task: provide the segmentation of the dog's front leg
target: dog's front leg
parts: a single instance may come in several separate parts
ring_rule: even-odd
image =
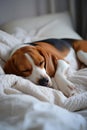
[[[59,90],[63,92],[65,96],[66,95],[68,97],[69,97],[75,94],[76,93],[75,88],[73,84],[74,83],[72,83],[68,80],[66,76],[66,72],[67,72],[69,68],[69,64],[63,60],[58,60],[58,64],[56,73],[55,74],[55,78],[54,76],[55,82],[56,82],[58,86],[57,86]]]

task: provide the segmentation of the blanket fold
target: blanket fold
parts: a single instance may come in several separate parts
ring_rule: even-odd
[[[19,45],[23,42],[22,41],[21,39],[18,39],[14,36],[5,32],[1,31],[0,32],[0,66],[1,64],[0,71],[0,96],[16,94],[25,94],[30,95],[42,101],[52,103],[50,104],[55,104],[67,109],[71,111],[76,111],[78,110],[87,108],[87,68],[81,70],[77,72],[73,75],[68,77],[71,82],[73,82],[76,86],[80,93],[67,99],[63,101],[61,101],[61,103],[60,104],[58,100],[59,98],[59,94],[62,94],[57,92],[59,91],[51,88],[48,88],[41,86],[33,84],[33,83],[26,79],[23,79],[22,77],[14,75],[8,75],[4,74],[3,68],[4,62],[9,56],[11,52],[14,47]],[[23,40],[23,36],[22,34],[22,38]]]

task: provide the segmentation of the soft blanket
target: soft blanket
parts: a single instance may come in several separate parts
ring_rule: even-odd
[[[9,57],[10,54],[14,47],[26,42],[30,42],[33,41],[33,37],[30,37],[28,33],[25,31],[21,29],[19,29],[19,31],[13,34],[9,34],[3,31],[0,31],[0,70],[0,106],[2,106],[0,110],[0,114],[3,108],[9,111],[5,114],[9,113],[10,109],[9,110],[9,105],[12,105],[8,102],[10,101],[12,102],[12,98],[15,97],[15,98],[13,101],[22,99],[22,101],[25,105],[25,102],[23,98],[26,98],[26,102],[29,100],[27,99],[36,98],[34,99],[37,103],[41,101],[50,103],[51,105],[56,104],[54,105],[60,106],[67,109],[67,110],[74,111],[87,108],[87,69],[83,69],[77,72],[73,75],[71,76],[69,75],[68,77],[76,86],[79,93],[76,95],[69,98],[64,101],[61,101],[61,103],[58,102],[59,96],[58,91],[54,89],[36,85],[31,82],[30,81],[19,76],[13,75],[4,74],[3,67],[3,66],[5,62]],[[81,124],[84,130],[86,126],[84,119],[78,115],[77,114],[78,126],[75,126],[75,128],[80,129]],[[26,120],[30,115],[31,117],[31,113],[28,113],[25,118],[23,126],[24,127],[26,123],[25,119]],[[63,110],[65,115],[68,115],[68,111],[67,111],[60,108],[58,109],[61,109],[61,114]],[[73,120],[71,124],[74,124],[74,120],[76,125],[75,117],[72,116]],[[32,118],[32,120],[37,117],[38,114],[37,113],[35,118],[35,114]],[[29,123],[33,124],[31,123],[28,119],[27,128],[29,125]],[[2,100],[5,104],[4,107],[3,107],[2,102]],[[60,118],[59,115],[56,115],[57,117]],[[26,96],[28,96],[29,94],[30,98]],[[49,113],[52,112],[51,109]],[[72,115],[69,115],[69,119],[70,117]],[[66,129],[69,130],[67,129],[72,128],[70,127]],[[32,102],[31,105],[30,107],[32,107]],[[56,112],[58,111],[55,108]],[[44,111],[43,113],[42,115],[44,115]],[[42,108],[40,109],[43,109],[43,105]],[[65,129],[64,125],[63,128]],[[6,98],[7,102],[5,100]],[[48,106],[50,109],[49,105]],[[4,114],[3,111],[2,113]],[[65,118],[64,121],[66,120]],[[11,100],[10,98],[11,96]],[[6,105],[7,103],[7,107]],[[43,110],[45,111],[47,110]],[[16,118],[15,116],[14,118]],[[9,120],[11,120],[10,118]],[[8,99],[10,100],[7,100]],[[17,105],[18,107],[18,104]],[[38,105],[37,106],[38,108]],[[20,107],[19,108],[20,110]],[[47,109],[48,111],[48,108]],[[45,117],[44,118],[45,120]],[[9,127],[10,129],[10,126]]]

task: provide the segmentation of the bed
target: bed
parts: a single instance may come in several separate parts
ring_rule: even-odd
[[[65,102],[61,101],[61,105],[58,101],[59,96],[58,95],[58,91],[54,89],[36,85],[31,82],[30,81],[19,76],[6,74],[4,73],[3,68],[5,62],[9,57],[11,52],[14,48],[15,47],[23,43],[49,38],[68,38],[83,39],[74,31],[72,23],[71,18],[68,12],[64,12],[62,13],[48,15],[32,18],[22,19],[10,22],[5,24],[0,27],[0,129],[3,130],[57,130],[86,130],[87,128],[87,70],[86,68],[81,70],[77,72],[73,75],[68,77],[76,86],[80,91],[80,93],[67,99]]]

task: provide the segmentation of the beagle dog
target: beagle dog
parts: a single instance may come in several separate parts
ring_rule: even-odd
[[[24,77],[30,80],[36,84],[44,86],[56,88],[55,87],[60,91],[67,97],[69,97],[75,94],[76,92],[76,90],[74,84],[67,79],[67,74],[70,73],[70,74],[73,73],[79,69],[81,69],[83,65],[86,66],[87,64],[87,41],[83,40],[65,39],[48,39],[44,40],[38,41],[31,43],[27,43],[20,46],[15,49],[14,50],[11,55],[9,59],[7,61],[4,67],[4,70],[6,74],[16,74],[16,75]],[[55,81],[56,85],[53,85],[55,84],[51,82],[53,81],[52,78]]]

